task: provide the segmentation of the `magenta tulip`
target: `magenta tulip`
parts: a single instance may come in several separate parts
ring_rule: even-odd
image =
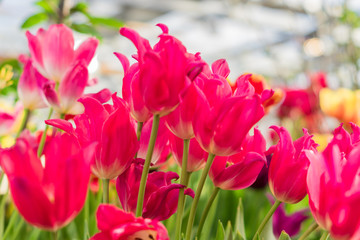
[[[122,95],[124,99],[129,105],[131,114],[134,119],[139,122],[144,122],[148,120],[152,115],[149,111],[144,102],[140,91],[139,80],[139,64],[135,63],[129,67],[129,61],[125,56],[120,53],[115,53],[115,54],[122,64],[124,72],[124,75],[122,89]]]
[[[309,165],[309,161],[305,154],[304,150],[309,150],[316,151],[317,144],[312,140],[312,136],[308,134],[307,130],[304,128],[304,136],[293,142],[289,133],[284,127],[272,126],[271,128],[275,130],[280,139],[274,150],[273,156],[270,163],[268,176],[270,189],[277,200],[288,203],[296,203],[302,200],[306,195],[306,177]]]
[[[179,176],[174,172],[153,172],[148,175],[145,191],[144,206],[142,217],[154,219],[159,221],[167,219],[177,211],[179,189],[186,187],[180,184],[170,183],[174,179],[178,179]],[[124,210],[131,212],[135,212],[136,208],[140,180],[143,168],[141,161],[141,159],[137,159],[124,173],[117,178],[116,186],[119,198]],[[194,192],[189,188],[185,190],[185,194],[194,197]]]
[[[187,76],[192,73],[190,67],[193,59],[191,54],[187,53],[186,49],[178,39],[168,34],[166,25],[161,24],[157,25],[163,30],[163,35],[161,33],[159,42],[152,48],[151,47],[148,40],[141,37],[138,33],[131,29],[127,28],[120,28],[120,34],[131,40],[134,44],[138,51],[136,58],[139,64],[139,85],[139,89],[145,105],[152,114],[158,114],[162,116],[166,115],[175,109],[180,101],[180,94],[190,83],[191,79]]]
[[[114,94],[112,97],[113,105],[107,104],[103,105],[95,99],[90,97],[81,98],[80,102],[84,105],[85,111],[84,113],[75,117],[74,120],[77,129],[73,129],[72,124],[68,121],[57,119],[45,121],[48,124],[57,127],[77,137],[83,147],[96,140],[99,144],[96,151],[95,158],[91,166],[93,173],[100,178],[105,179],[113,179],[125,171],[129,166],[138,149],[138,144],[134,126],[130,118],[129,111],[125,102]]]
[[[201,147],[195,138],[191,138],[189,145],[189,150],[187,164],[187,172],[195,172],[205,167],[206,161],[208,157],[208,153],[201,148]],[[183,151],[183,147],[184,141],[173,134],[170,134],[170,145],[171,151],[175,160],[179,166],[182,166]]]
[[[90,175],[90,162],[94,155],[95,145],[91,144],[86,148],[82,149],[79,145],[77,139],[68,134],[64,134],[53,137],[49,142],[44,152],[45,160],[45,167],[43,167],[41,161],[37,156],[36,152],[25,138],[19,138],[16,143],[12,148],[2,150],[0,159],[2,168],[3,168],[9,180],[11,194],[15,205],[20,213],[26,221],[35,226],[47,230],[56,231],[71,222],[81,210],[84,204],[87,192]]]
[[[353,145],[349,139],[349,135],[341,126],[334,133],[333,139],[322,153],[316,153],[308,150],[306,154],[310,160],[310,164],[307,176],[307,187],[309,198],[309,203],[310,209],[315,219],[320,226],[330,232],[332,240],[343,240],[347,239],[352,240],[360,239],[360,219],[358,214],[359,210],[360,194],[360,184],[359,180],[360,168],[360,144]],[[358,134],[358,127],[353,125],[354,132],[353,136]]]
[[[256,128],[254,129],[254,133],[253,137],[248,134],[242,144],[241,151],[240,153],[227,157],[223,156],[224,157],[216,156],[210,170],[209,175],[215,186],[225,190],[236,190],[246,188],[254,183],[261,170],[266,163],[266,159],[264,153],[266,149],[266,144],[265,140],[258,129]]]
[[[48,79],[58,83],[62,81],[69,70],[76,62],[83,62],[86,68],[93,57],[99,41],[95,38],[90,38],[85,41],[74,51],[74,38],[71,29],[61,23],[56,25],[51,25],[48,30],[39,29],[36,35],[32,35],[28,30],[26,34],[30,51],[34,65],[41,74]]]
[[[120,209],[112,205],[106,204],[101,204],[98,208],[96,215],[98,228],[101,232],[94,235],[90,240],[116,240],[147,239],[166,240],[170,240],[166,229],[159,221],[140,217],[136,218],[132,213],[127,213]]]
[[[25,109],[32,110],[47,107],[46,103],[44,99],[45,99],[43,91],[43,86],[49,81],[41,75],[33,66],[32,61],[29,57],[25,61],[24,70],[20,77],[17,89],[20,101],[21,101]]]

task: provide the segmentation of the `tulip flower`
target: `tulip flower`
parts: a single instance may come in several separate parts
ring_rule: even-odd
[[[178,179],[179,176],[174,172],[151,172],[148,176],[145,191],[144,205],[142,217],[161,221],[167,219],[176,212],[178,201],[179,189],[186,187],[180,184],[170,183],[174,179]],[[138,191],[143,167],[141,163],[141,159],[137,159],[126,171],[117,178],[116,187],[120,201],[125,211],[131,212],[135,212],[137,203]],[[189,188],[185,190],[185,194],[194,197],[194,192]]]
[[[187,172],[194,172],[204,168],[208,156],[207,152],[203,150],[195,138],[191,138],[189,145],[189,150],[187,162]],[[184,143],[182,139],[177,137],[173,134],[170,134],[170,146],[172,155],[179,166],[182,166],[183,151],[183,147]]]
[[[98,208],[96,215],[98,228],[101,232],[94,235],[90,240],[116,240],[125,239],[123,240],[132,239],[143,239],[170,240],[166,229],[161,223],[156,220],[145,218],[140,217],[136,218],[132,213],[127,213],[120,209],[112,205],[106,204],[101,204]]]
[[[315,153],[307,150],[306,154],[310,160],[310,164],[307,176],[307,187],[309,198],[309,203],[310,209],[318,225],[331,233],[331,239],[338,240],[348,239],[353,240],[360,239],[360,219],[358,214],[359,210],[360,194],[360,187],[358,179],[360,172],[360,144],[351,145],[351,142],[347,140],[341,132],[334,132],[334,138],[322,153]],[[350,152],[344,152],[347,148]]]
[[[282,231],[284,231],[291,237],[293,237],[299,233],[301,226],[302,222],[303,222],[310,217],[306,214],[310,211],[308,209],[304,209],[288,215],[285,210],[284,205],[284,203],[281,203],[277,209],[275,211],[272,219],[272,223],[273,233],[277,239],[280,236]],[[272,204],[276,203],[272,196],[268,196],[269,199]]]
[[[248,187],[255,182],[256,179],[261,170],[266,163],[266,159],[264,153],[266,149],[266,144],[265,140],[258,129],[255,127],[253,136],[247,135],[241,147],[242,151],[240,153],[227,157],[215,157],[214,161],[210,169],[209,176],[213,182],[216,187],[227,190],[235,190],[242,189]]]
[[[44,121],[48,124],[59,128],[77,137],[83,147],[96,140],[99,144],[96,150],[95,158],[91,165],[92,172],[101,179],[112,179],[123,173],[130,165],[132,160],[136,153],[138,148],[138,144],[135,130],[132,122],[130,118],[129,111],[124,101],[114,94],[112,95],[113,105],[107,104],[103,105],[95,99],[90,97],[85,97],[80,100],[85,109],[84,113],[79,115],[74,118],[76,129],[74,129],[71,123],[67,121],[58,119]]]
[[[155,142],[154,151],[152,155],[151,162],[153,164],[156,166],[160,165],[166,161],[169,153],[170,153],[169,138],[170,134],[171,134],[165,124],[165,120],[161,117],[159,124],[159,126],[156,140]],[[151,118],[143,125],[137,157],[145,159],[147,153],[148,147],[149,142],[151,134],[151,130],[153,122],[153,118]]]
[[[71,29],[62,24],[57,24],[55,25],[51,25],[48,30],[40,29],[38,30],[36,35],[32,35],[28,30],[26,33],[28,43],[34,66],[44,77],[57,83],[62,81],[71,67],[77,62],[83,62],[86,69],[93,57],[99,41],[95,38],[89,38],[85,41],[74,51],[74,38]]]
[[[19,212],[24,217],[26,221],[35,226],[47,230],[56,231],[71,222],[81,210],[84,204],[87,192],[90,173],[90,162],[94,154],[95,146],[93,143],[84,149],[80,148],[76,138],[68,134],[63,134],[52,138],[44,152],[45,160],[44,167],[36,153],[25,138],[19,138],[16,143],[12,148],[2,150],[0,159],[1,165],[9,180],[10,189],[13,201]]]
[[[152,116],[145,104],[143,100],[142,95],[140,91],[139,80],[139,64],[135,63],[129,67],[129,60],[123,54],[119,53],[114,53],[123,65],[124,75],[122,89],[122,95],[124,99],[130,107],[130,112],[132,116],[136,121],[141,122],[145,122]]]
[[[272,126],[271,128],[278,134],[280,139],[274,150],[273,156],[269,168],[269,185],[271,191],[277,200],[288,203],[296,203],[302,200],[306,194],[306,177],[309,164],[309,161],[305,154],[304,150],[309,150],[316,151],[317,144],[312,140],[312,136],[308,134],[307,130],[303,129],[305,135],[293,142],[289,133],[284,127]]]
[[[24,70],[20,77],[17,89],[20,101],[21,101],[25,109],[32,110],[40,108],[43,108],[47,106],[44,99],[43,86],[49,81],[41,75],[33,66],[32,59],[28,58],[25,63]]]
[[[144,39],[134,30],[127,28],[120,28],[120,34],[132,41],[138,51],[136,58],[139,64],[138,81],[140,95],[143,99],[145,105],[150,112],[155,115],[165,116],[175,109],[180,101],[180,93],[189,85],[191,80],[188,76],[191,72],[189,68],[192,60],[191,55],[187,53],[186,49],[178,39],[168,34],[168,30],[166,26],[162,24],[157,25],[162,29],[163,33],[159,36],[160,38],[159,42],[152,48],[151,47],[148,40]]]
[[[2,112],[0,112],[0,136],[6,135],[10,130],[14,124],[16,119],[15,116],[12,115],[8,113]]]

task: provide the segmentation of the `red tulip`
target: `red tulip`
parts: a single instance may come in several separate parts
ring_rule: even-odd
[[[154,149],[152,156],[151,163],[157,166],[160,165],[166,161],[170,152],[169,139],[169,137],[170,133],[165,124],[165,120],[161,117],[159,124],[157,136]],[[146,122],[144,123],[141,134],[140,140],[140,144],[138,152],[137,157],[145,159],[147,153],[149,141],[150,139],[152,126],[153,118],[151,118]]]
[[[228,157],[224,157],[216,156],[210,170],[209,175],[215,186],[227,190],[236,190],[246,188],[254,183],[261,170],[266,163],[266,159],[264,153],[266,149],[266,144],[265,140],[258,129],[256,128],[254,129],[254,133],[253,137],[248,134],[242,144],[241,152],[237,154]]]
[[[208,157],[208,153],[201,148],[201,147],[195,138],[190,139],[189,148],[187,167],[187,172],[195,172],[205,167],[206,161]],[[183,148],[184,141],[173,134],[170,134],[170,145],[171,151],[175,160],[179,166],[182,166]]]
[[[105,179],[113,179],[125,171],[130,165],[132,160],[136,153],[138,148],[138,144],[135,130],[130,118],[129,111],[125,102],[114,94],[112,97],[113,105],[107,104],[103,105],[95,99],[90,97],[81,98],[80,102],[84,105],[85,111],[84,113],[75,117],[74,121],[76,125],[76,129],[73,128],[70,122],[58,119],[51,120],[47,120],[46,123],[59,128],[77,137],[83,147],[94,141],[99,142],[96,152],[94,161],[91,166],[93,173],[100,178]]]
[[[346,240],[344,239],[355,240],[360,239],[360,219],[358,214],[359,210],[360,194],[360,184],[359,180],[360,168],[360,144],[353,145],[348,139],[349,134],[344,134],[344,131],[341,127],[342,131],[335,131],[333,140],[328,145],[326,149],[321,153],[315,153],[307,150],[306,154],[310,160],[310,164],[307,176],[307,188],[309,196],[309,203],[310,209],[315,219],[320,226],[331,233],[331,238],[335,240]],[[357,135],[358,127],[352,126],[357,130],[353,133]]]
[[[147,107],[145,106],[139,84],[139,64],[135,63],[129,67],[129,61],[125,56],[120,53],[114,53],[122,64],[124,71],[124,75],[122,89],[122,95],[124,99],[129,105],[131,114],[134,119],[139,122],[144,122],[148,120],[152,116]]]
[[[48,79],[49,79],[58,83],[63,81],[65,75],[75,63],[80,61],[84,62],[85,67],[87,67],[93,57],[99,41],[95,38],[90,38],[85,41],[74,51],[74,38],[71,29],[61,23],[56,25],[51,25],[48,30],[40,29],[34,37],[28,30],[26,34],[30,51],[34,65],[41,74]]]
[[[268,176],[270,189],[277,200],[288,203],[296,203],[302,200],[306,194],[306,177],[309,165],[309,161],[305,154],[304,150],[309,150],[316,151],[317,144],[312,140],[312,136],[308,134],[307,130],[304,128],[304,136],[293,142],[289,133],[284,127],[272,126],[272,130],[273,128],[279,136],[280,139],[274,150],[273,156],[270,163]]]
[[[29,57],[25,61],[24,70],[20,77],[17,89],[19,97],[25,109],[33,110],[35,109],[42,108],[47,106],[45,102],[44,97],[43,88],[44,84],[49,81],[41,75],[33,66],[32,61]]]
[[[90,240],[120,240],[143,239],[150,239],[165,240],[169,240],[168,234],[166,229],[159,221],[140,217],[136,218],[132,213],[127,213],[120,209],[112,205],[106,204],[101,204],[98,208],[96,215],[98,228],[101,232],[94,235]]]
[[[148,175],[145,191],[143,214],[141,216],[161,221],[167,219],[177,211],[179,189],[186,187],[180,184],[171,183],[172,179],[177,179],[178,175],[174,172],[153,172]],[[135,212],[136,208],[140,180],[143,169],[141,162],[141,159],[137,159],[124,173],[117,178],[116,186],[119,198],[124,210],[131,212]],[[194,192],[189,188],[185,190],[185,194],[194,197]]]
[[[190,83],[190,79],[187,74],[191,74],[191,69],[188,67],[191,65],[192,57],[186,50],[186,49],[178,39],[168,34],[166,25],[159,24],[158,26],[163,30],[163,35],[161,33],[159,42],[152,48],[147,40],[141,37],[138,33],[131,29],[127,28],[120,28],[120,34],[131,40],[134,44],[138,51],[138,55],[136,57],[139,63],[139,89],[145,105],[152,114],[158,114],[162,116],[166,115],[175,109],[180,101],[180,94]]]
[[[72,221],[81,210],[85,201],[90,174],[90,161],[94,156],[95,145],[93,144],[84,149],[81,149],[75,137],[67,134],[63,134],[52,138],[44,152],[45,158],[45,168],[42,164],[35,151],[27,140],[20,137],[12,148],[3,150],[0,157],[1,165],[9,180],[11,194],[15,205],[22,216],[31,224],[37,227],[48,230],[56,231]]]

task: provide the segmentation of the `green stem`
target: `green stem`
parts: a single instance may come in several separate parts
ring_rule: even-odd
[[[182,216],[183,216],[185,197],[184,192],[184,188],[183,188],[179,190],[178,206],[177,211],[176,224],[175,239],[178,240],[180,239],[181,235]],[[187,170],[187,166],[189,149],[190,140],[188,139],[184,139],[183,142],[183,150],[182,165],[180,181],[180,184],[185,185],[187,185],[186,181],[188,180],[190,175],[189,174]]]
[[[136,133],[138,141],[140,141],[141,133],[143,126],[143,122],[138,122],[137,128],[137,132]]]
[[[274,213],[275,211],[281,203],[281,201],[277,200],[276,201],[272,206],[268,213],[267,213],[265,217],[258,228],[253,238],[253,240],[256,240],[256,237],[260,235],[264,228],[267,223],[271,217]]]
[[[140,141],[141,133],[143,126],[143,122],[138,122],[136,136],[137,134],[137,140]],[[136,152],[135,157],[136,158],[137,158],[138,152]]]
[[[314,231],[319,227],[317,223],[315,222],[313,222],[306,231],[302,234],[298,240],[304,240]]]
[[[206,205],[200,220],[198,229],[197,234],[197,239],[200,239],[201,233],[206,219],[210,209],[214,201],[217,196],[220,189],[221,188],[215,187]]]
[[[3,196],[1,200],[0,207],[0,212],[1,210],[0,215],[0,239],[3,239],[4,228],[6,212],[6,203],[8,195],[8,191],[6,191],[6,192]]]
[[[45,127],[44,131],[42,135],[38,149],[37,156],[40,158],[43,151],[47,135],[47,130],[48,132],[49,125],[46,124]],[[47,119],[50,119],[52,115],[53,112],[53,108],[50,108],[49,114]]]
[[[23,130],[26,128],[28,120],[29,120],[30,115],[31,111],[28,109],[24,109],[24,114],[19,130],[16,136],[16,138],[18,138]]]
[[[90,238],[89,233],[89,220],[90,212],[89,214],[90,208],[90,201],[91,193],[89,189],[88,189],[86,198],[84,208],[84,238],[82,239],[86,240]]]
[[[14,226],[14,225],[16,221],[19,217],[19,215],[17,211],[14,211],[10,218],[9,222],[6,228],[4,235],[2,239],[9,239],[7,238],[11,231]]]
[[[54,231],[52,232],[53,240],[57,240],[58,238],[58,231]]]
[[[144,198],[145,192],[146,183],[148,175],[150,165],[153,152],[157,135],[159,124],[160,116],[158,115],[153,115],[153,120],[151,134],[149,142],[148,147],[147,153],[144,165],[140,183],[138,196],[137,203],[136,213],[136,217],[140,217],[142,215]]]
[[[109,179],[102,179],[103,189],[103,203],[107,203],[108,205],[109,201]]]
[[[325,231],[322,235],[320,239],[321,240],[327,240],[329,236],[329,232]]]
[[[186,240],[190,240],[191,236],[192,229],[195,217],[197,207],[204,184],[209,171],[215,157],[215,155],[211,153],[210,152],[204,169],[201,176],[196,192],[195,197],[192,204],[186,230]]]

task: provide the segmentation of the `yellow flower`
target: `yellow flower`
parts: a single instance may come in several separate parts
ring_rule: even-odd
[[[328,115],[336,118],[340,121],[346,123],[351,122],[359,124],[360,116],[360,90],[353,90],[342,88],[336,90],[332,90],[328,88],[325,88],[320,91],[320,105],[321,109],[324,113]]]
[[[8,65],[4,65],[0,70],[0,90],[4,89],[5,87],[9,86],[14,82],[10,80],[12,79],[14,73],[13,73],[12,69],[13,70],[12,66]]]

